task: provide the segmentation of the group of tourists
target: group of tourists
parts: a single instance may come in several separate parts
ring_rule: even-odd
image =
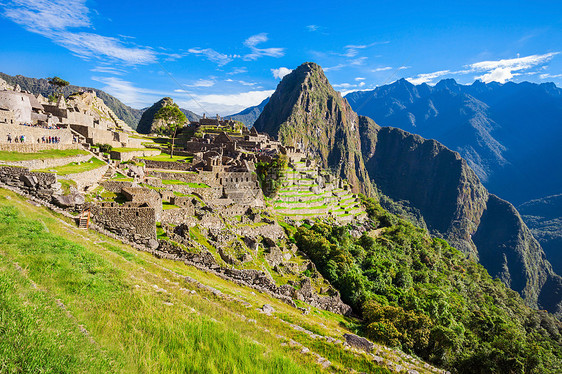
[[[61,127],[57,125],[46,125],[38,124],[40,123],[33,125],[34,124],[22,123],[19,125],[30,127],[39,127],[47,129],[61,129]]]
[[[61,142],[61,138],[58,136],[42,136],[41,138],[36,141],[39,143],[52,144],[56,144]],[[9,133],[7,136],[7,142],[10,143],[14,142],[15,143],[25,143],[27,139],[25,135],[19,135],[14,137]]]
[[[52,144],[60,143],[61,138],[58,136],[43,136],[41,139],[41,143],[45,143]]]
[[[13,135],[9,134],[8,133],[7,138],[8,143],[12,143],[13,140],[16,143],[25,143],[26,139],[25,135],[21,135],[13,137],[11,136]]]

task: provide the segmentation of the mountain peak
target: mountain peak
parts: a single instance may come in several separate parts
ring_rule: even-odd
[[[362,160],[357,114],[353,111],[345,99],[333,89],[320,66],[312,62],[306,62],[284,77],[261,114],[254,124],[257,130],[278,138],[283,144],[301,148],[312,157],[318,157],[322,166],[331,168],[340,176],[346,178],[354,188],[356,192],[360,190],[370,195],[374,192]]]

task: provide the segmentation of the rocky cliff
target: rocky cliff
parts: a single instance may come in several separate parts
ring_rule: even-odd
[[[415,209],[419,211],[432,234],[443,238],[468,255],[481,261],[490,273],[521,294],[528,305],[546,309],[561,316],[562,279],[554,273],[541,248],[513,206],[488,192],[476,174],[458,153],[450,150],[435,140],[429,140],[396,128],[379,126],[371,119],[358,115],[351,110],[346,100],[334,91],[318,65],[306,62],[284,78],[254,125],[259,130],[277,137],[287,145],[299,145],[319,158],[323,164],[336,170],[359,190],[371,191],[372,186],[363,184],[372,181],[382,193],[396,200],[406,200]]]
[[[345,99],[331,87],[320,66],[313,63],[305,63],[283,78],[272,96],[253,126],[260,132],[265,132],[274,137],[279,138],[284,144],[299,147],[316,156],[323,167],[332,169],[334,173],[347,179],[353,187],[355,192],[362,192],[368,195],[374,195],[374,190],[364,165],[359,137],[358,116],[353,112]]]

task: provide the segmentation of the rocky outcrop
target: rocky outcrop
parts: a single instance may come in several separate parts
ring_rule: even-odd
[[[168,97],[164,97],[164,98],[155,103],[150,107],[144,110],[138,124],[137,128],[137,132],[144,134],[148,134],[154,131],[159,125],[159,121],[155,121],[154,117],[160,108],[167,106],[175,105],[172,98]],[[200,117],[194,113],[190,111],[184,109],[180,109],[186,116],[189,121],[197,121]]]
[[[353,112],[345,99],[331,87],[320,66],[313,63],[305,63],[283,78],[261,114],[253,126],[260,132],[265,132],[281,141],[286,145],[298,147],[319,158],[320,163],[323,167],[332,169],[336,174],[348,180],[353,187],[353,192],[362,192],[368,195],[374,195],[374,190],[364,165],[359,136],[358,115]]]

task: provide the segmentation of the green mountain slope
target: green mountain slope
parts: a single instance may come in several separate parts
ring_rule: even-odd
[[[362,313],[364,335],[390,346],[395,346],[459,373],[558,373],[562,368],[562,323],[544,311],[537,311],[527,307],[519,295],[506,287],[499,280],[493,280],[482,266],[472,261],[440,239],[430,237],[427,232],[385,211],[375,201],[367,201],[368,211],[374,222],[373,230],[365,232],[358,238],[349,228],[323,224],[311,226],[303,225],[294,230],[294,238],[300,250],[306,253],[315,263],[317,268],[340,292],[343,300]]]

